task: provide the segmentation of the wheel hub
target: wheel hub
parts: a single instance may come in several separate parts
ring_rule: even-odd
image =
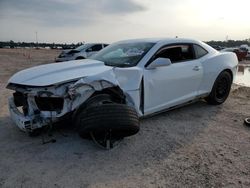
[[[117,137],[113,135],[112,134],[112,130],[106,130],[108,131],[98,132],[90,132],[90,135],[94,143],[96,144],[100,147],[108,150],[113,148],[117,146],[118,146],[118,144],[124,139],[122,138]]]

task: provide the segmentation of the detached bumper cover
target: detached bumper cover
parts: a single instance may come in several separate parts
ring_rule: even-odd
[[[35,128],[38,128],[43,126],[49,123],[38,120],[41,118],[38,118],[35,116],[32,117],[26,116],[19,111],[14,102],[14,100],[12,96],[10,99],[9,97],[9,110],[11,118],[16,125],[22,130],[26,132],[31,131]]]

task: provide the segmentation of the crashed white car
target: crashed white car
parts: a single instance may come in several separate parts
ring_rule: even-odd
[[[89,43],[82,45],[74,49],[70,50],[63,50],[56,59],[56,62],[61,62],[73,60],[77,60],[89,58],[91,56],[95,54],[99,51],[107,46],[108,46],[108,44],[100,43]]]
[[[202,42],[195,40],[174,38],[176,39],[145,39],[121,41],[113,44],[100,51],[90,59],[82,60],[77,62],[73,61],[43,65],[20,71],[10,78],[7,88],[16,91],[9,99],[9,108],[11,117],[20,129],[30,132],[69,116],[78,128],[80,135],[87,133],[96,134],[95,138],[102,137],[104,141],[111,140],[111,134],[118,138],[134,134],[139,131],[138,117],[143,117],[181,106],[199,99],[204,99],[210,104],[222,104],[228,97],[233,79],[236,73],[238,61],[235,53],[221,53]]]

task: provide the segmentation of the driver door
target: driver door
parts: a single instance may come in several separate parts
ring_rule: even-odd
[[[193,99],[197,96],[199,87],[201,83],[202,79],[203,72],[201,64],[198,59],[197,61],[194,54],[192,44],[174,45],[165,47],[159,50],[153,58],[151,62],[156,59],[160,57],[164,58],[168,58],[171,60],[172,64],[168,66],[164,66],[153,69],[149,69],[145,68],[144,73],[144,115],[148,115],[183,103],[187,102]]]

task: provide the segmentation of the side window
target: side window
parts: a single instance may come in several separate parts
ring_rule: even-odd
[[[108,44],[104,44],[104,48],[108,46]]]
[[[169,58],[173,64],[174,63],[184,61],[192,60],[195,59],[192,47],[192,45],[186,44],[182,45],[179,45],[169,46],[162,49],[156,54],[155,59],[158,58],[162,57],[163,58]]]
[[[195,55],[197,59],[202,57],[206,55],[207,54],[209,53],[205,50],[205,49],[198,45],[194,44],[194,47]]]
[[[95,45],[91,47],[92,51],[100,51],[102,49],[102,45],[100,44],[96,45]]]

